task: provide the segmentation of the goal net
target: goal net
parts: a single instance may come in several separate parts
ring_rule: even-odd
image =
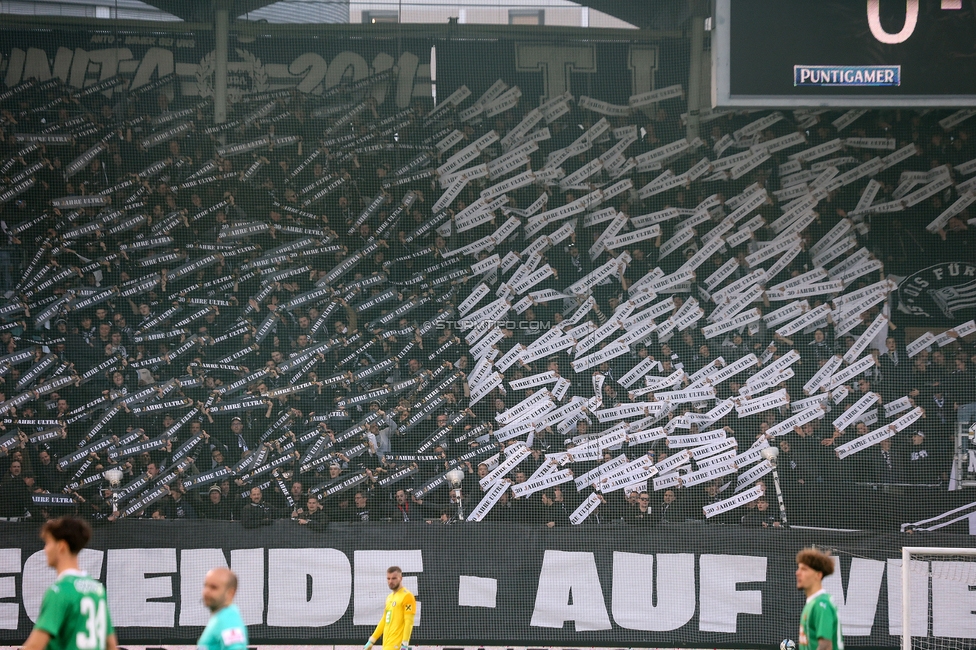
[[[921,649],[943,650],[972,648],[976,642],[976,554],[976,548],[942,548],[904,547],[903,551],[902,572],[902,650]]]

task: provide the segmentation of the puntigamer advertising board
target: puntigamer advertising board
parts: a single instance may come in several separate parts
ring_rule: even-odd
[[[976,11],[972,3],[953,0],[717,0],[712,44],[713,56],[713,105],[749,107],[976,106]]]

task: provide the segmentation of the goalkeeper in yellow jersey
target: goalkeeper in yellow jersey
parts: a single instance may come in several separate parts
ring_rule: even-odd
[[[364,650],[369,650],[378,640],[382,635],[383,641],[382,650],[409,650],[409,644],[417,608],[415,596],[402,585],[402,570],[394,565],[387,570],[387,583],[392,593],[387,597],[383,616],[372,635],[364,646]]]

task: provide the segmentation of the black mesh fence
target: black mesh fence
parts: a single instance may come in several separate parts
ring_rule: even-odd
[[[0,223],[2,239],[0,516],[29,522],[7,525],[26,562],[37,521],[76,512],[99,524],[90,568],[130,596],[114,600],[123,640],[171,642],[194,639],[205,619],[196,599],[201,568],[226,561],[262,585],[247,594],[253,641],[350,642],[368,634],[386,566],[399,558],[431,604],[417,641],[727,646],[772,644],[792,629],[791,553],[812,541],[833,547],[882,602],[859,628],[850,645],[895,646],[898,632],[888,621],[901,530],[966,533],[974,468],[967,430],[976,416],[976,267],[968,208],[976,196],[973,111],[688,111],[686,100],[692,53],[686,34],[377,24],[336,28],[241,26],[230,33],[227,122],[213,121],[217,66],[213,32],[172,27],[10,27],[0,31]],[[28,566],[20,563],[24,606],[0,634],[20,639],[29,626]],[[765,607],[736,591],[736,582],[765,582]]]

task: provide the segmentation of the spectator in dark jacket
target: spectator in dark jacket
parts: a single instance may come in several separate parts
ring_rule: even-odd
[[[271,507],[264,503],[262,491],[259,487],[253,487],[250,492],[249,497],[249,502],[246,503],[242,511],[242,524],[244,528],[255,528],[264,525],[271,525],[276,517]]]
[[[769,503],[765,496],[760,496],[755,503],[755,507],[748,510],[741,518],[741,525],[749,527],[760,527],[764,528],[781,527],[781,523],[769,508]]]
[[[206,499],[200,504],[199,509],[202,516],[207,519],[223,521],[229,521],[233,519],[233,512],[231,506],[224,499],[220,487],[215,485],[209,489]]]
[[[299,525],[306,526],[312,530],[322,531],[325,530],[329,522],[328,514],[318,498],[313,495],[309,495],[307,499],[305,507],[296,509],[293,513],[293,518]]]
[[[26,482],[23,474],[21,461],[13,460],[6,475],[0,484],[0,517],[20,517],[25,516],[31,504],[31,490]]]
[[[569,513],[564,502],[555,500],[553,492],[549,490],[544,490],[541,495],[542,506],[540,509],[540,515],[543,524],[550,528],[570,526]]]
[[[177,480],[172,485],[169,493],[164,499],[162,503],[162,512],[166,519],[197,519],[197,514],[190,502],[190,499],[186,498],[185,489]]]
[[[640,492],[637,498],[637,503],[636,507],[631,509],[624,517],[625,522],[629,525],[645,527],[654,526],[657,522],[654,516],[653,510],[650,505],[650,495],[646,492]]]

